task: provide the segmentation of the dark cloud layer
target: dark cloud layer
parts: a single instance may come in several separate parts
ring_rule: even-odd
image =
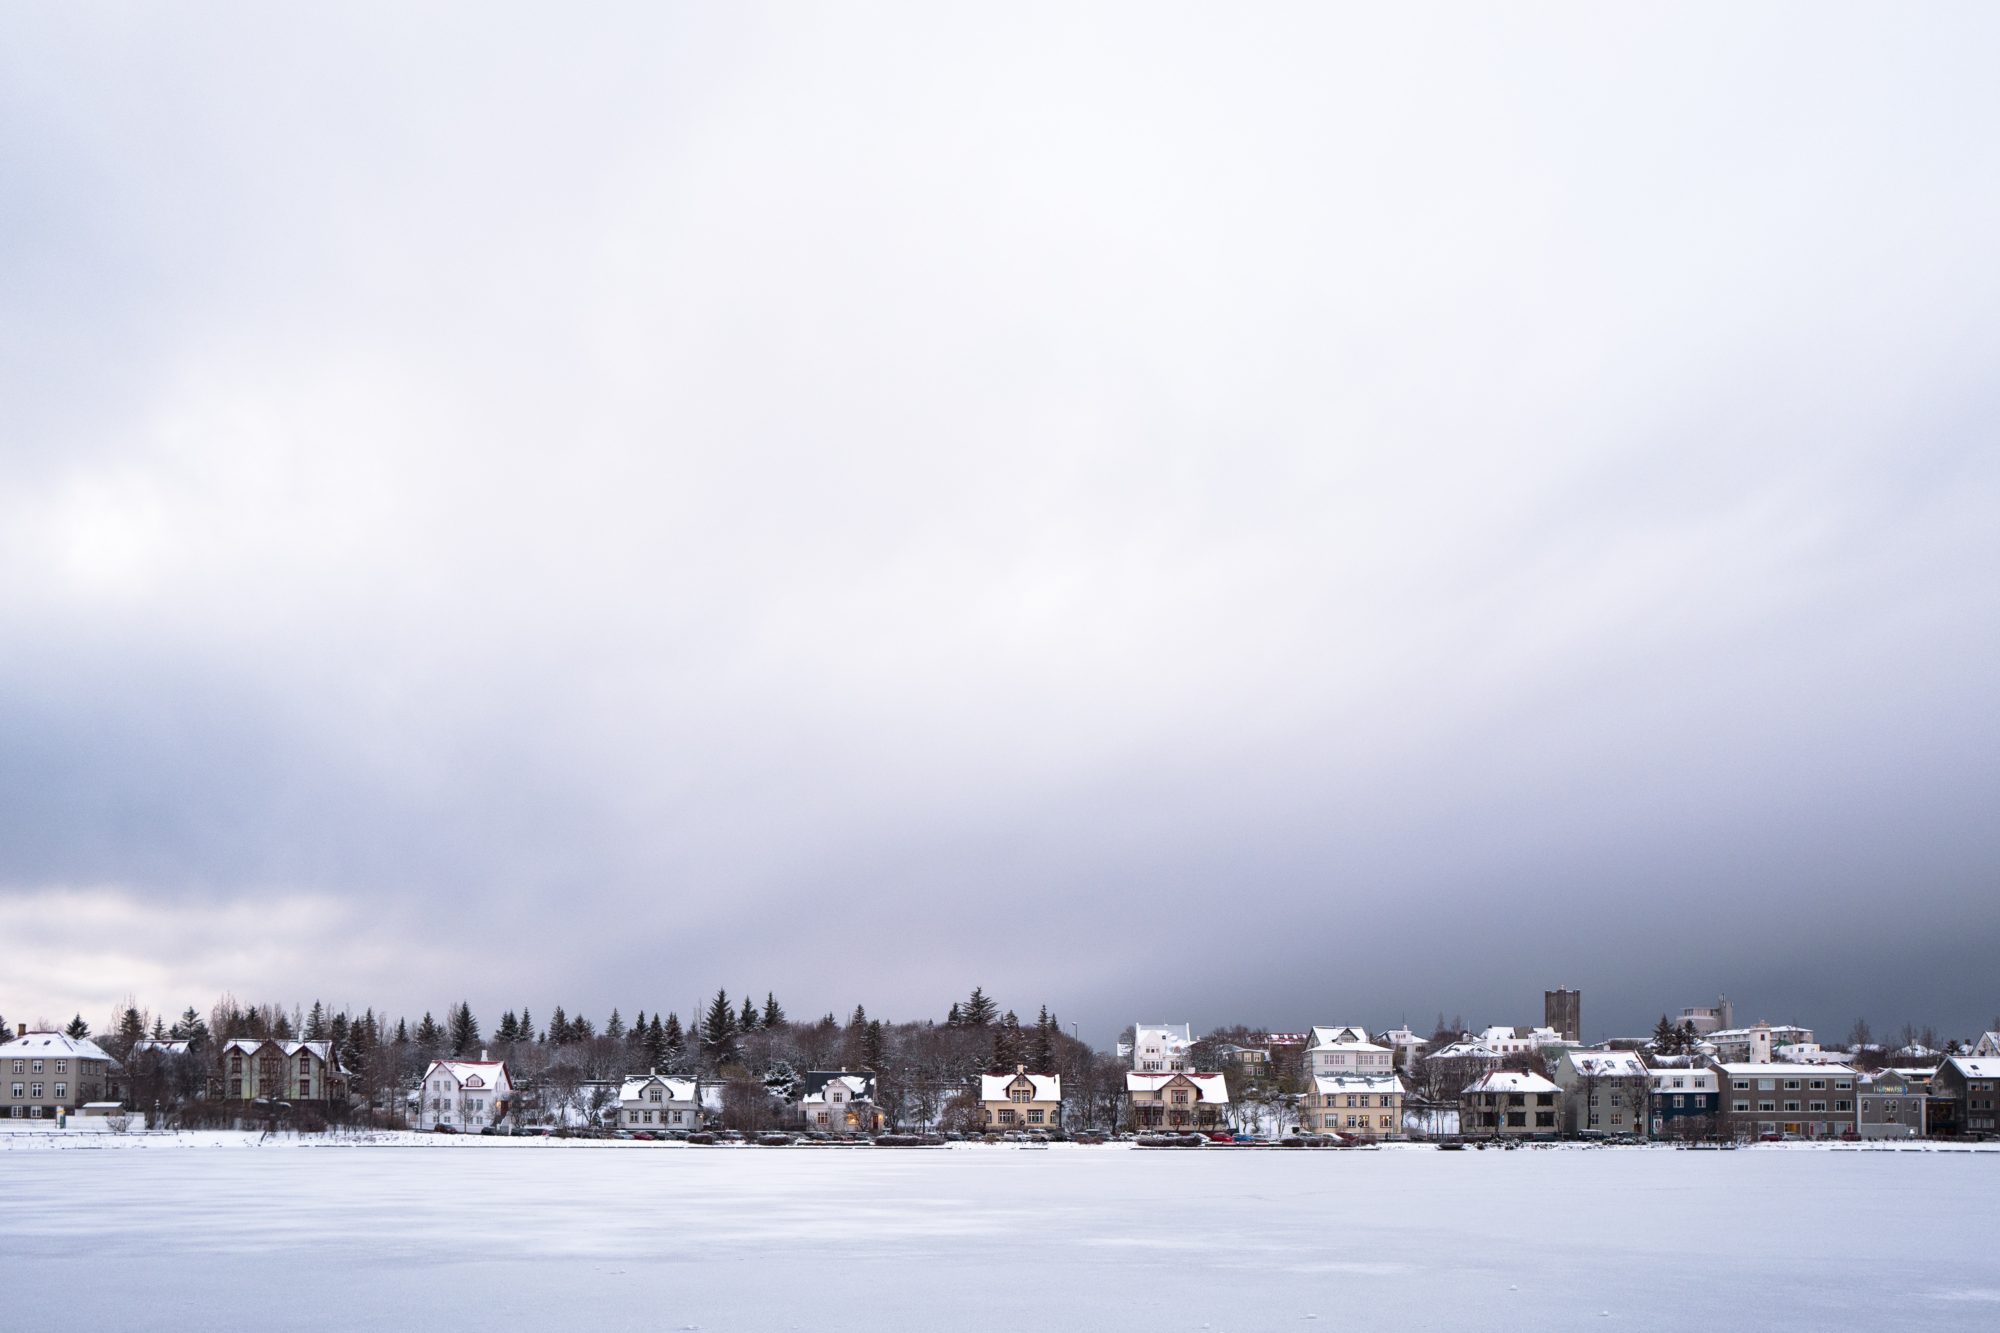
[[[0,20],[0,572],[0,933],[37,960],[8,973],[0,1013],[203,1001],[217,988],[405,1006],[686,1007],[716,987],[777,989],[792,1007],[936,1013],[975,984],[1108,1035],[1127,1021],[1528,1021],[1546,985],[1581,985],[1593,1034],[1725,992],[1772,1020],[1976,1027],[2000,1005],[1981,960],[2000,925],[1991,663],[2000,655],[2000,452],[1992,447],[2000,205],[1993,15],[1977,7],[1630,16],[1584,7],[1498,17],[1051,7],[973,20],[917,7],[834,13],[643,8],[558,21],[536,13],[105,16],[23,10]]]

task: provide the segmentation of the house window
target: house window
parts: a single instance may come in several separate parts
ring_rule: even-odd
[[[1188,1092],[1184,1089],[1172,1090],[1171,1099],[1174,1105],[1181,1106],[1188,1104]],[[1348,1103],[1352,1104],[1351,1096]]]
[[[1026,1112],[1027,1123],[1035,1125],[1041,1125],[1044,1121],[1044,1112],[1040,1109],[1031,1109]]]
[[[17,1059],[12,1062],[12,1073],[17,1074],[21,1074],[25,1073],[25,1061]]]
[[[1847,1100],[1835,1100],[1834,1107],[1835,1111],[1843,1113],[1847,1112],[1851,1110],[1851,1102]]]
[[[1732,1082],[1732,1089],[1738,1091],[1746,1091],[1750,1090],[1750,1083],[1748,1079],[1734,1079]]]
[[[1759,1100],[1757,1110],[1762,1113],[1775,1113],[1777,1108],[1774,1100]]]
[[[54,1097],[59,1101],[64,1100],[67,1096],[67,1087],[66,1083],[58,1082],[54,1086]]]
[[[1808,1110],[1814,1113],[1824,1113],[1828,1107],[1824,1100],[1814,1100],[1809,1103]]]
[[[1032,1089],[1027,1087],[1014,1087],[1009,1089],[1009,1098],[1016,1103],[1024,1103],[1033,1100]]]
[[[1810,1081],[1810,1090],[1824,1090],[1827,1082],[1823,1079],[1815,1079]]]
[[[821,1111],[816,1113],[815,1120],[817,1125],[824,1126],[829,1123],[829,1112]]]
[[[24,1097],[25,1093],[25,1084],[16,1081],[11,1088],[11,1096],[17,1099]]]
[[[66,1074],[67,1070],[67,1060],[58,1060],[54,1062],[54,1073],[59,1075]]]
[[[1011,1108],[1002,1108],[999,1112],[999,1122],[1002,1124],[1013,1124],[1015,1121],[1015,1111]]]
[[[42,1114],[42,1106],[35,1105],[28,1108],[28,1112],[29,1118],[41,1118]]]
[[[648,1099],[652,1102],[657,1104],[661,1102],[663,1098],[663,1090],[657,1087],[650,1090]]]
[[[1785,1112],[1796,1114],[1800,1109],[1800,1102],[1796,1100],[1787,1100],[1785,1103]]]
[[[44,1084],[40,1082],[35,1082],[31,1084],[31,1096],[35,1099],[39,1099],[43,1097],[44,1093]]]

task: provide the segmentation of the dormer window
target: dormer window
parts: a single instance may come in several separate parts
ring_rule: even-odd
[[[1033,1092],[1031,1087],[1017,1085],[1009,1089],[1010,1100],[1021,1103],[1033,1100]]]

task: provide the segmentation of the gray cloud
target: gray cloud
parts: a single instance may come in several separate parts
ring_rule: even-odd
[[[1580,9],[1446,23],[1284,7],[1250,18],[1152,6],[967,18],[925,10],[630,12],[556,24],[533,14],[321,17],[8,15],[0,51],[9,206],[0,239],[0,902],[68,960],[0,1011],[106,1004],[152,978],[162,1008],[267,983],[403,1007],[685,1005],[718,986],[777,988],[792,1007],[931,1013],[974,984],[1103,1030],[1146,1015],[1281,1022],[1532,1018],[1541,986],[1569,981],[1613,1031],[1725,989],[1776,1019],[1984,1022],[1969,941],[1993,938],[1995,588],[1996,95],[1982,63],[1996,20],[1971,6],[1893,22],[1865,8],[1637,18]],[[84,889],[195,934],[265,902],[304,903],[370,942],[365,976],[337,949],[287,962],[87,965],[50,905]]]

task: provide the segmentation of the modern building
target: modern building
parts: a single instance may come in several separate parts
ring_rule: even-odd
[[[1798,1026],[1760,1022],[1744,1029],[1719,1029],[1704,1038],[1704,1047],[1710,1049],[1714,1059],[1722,1063],[1770,1063],[1777,1060],[1779,1047],[1809,1045],[1815,1042],[1813,1030]]]
[[[53,1120],[76,1112],[86,1103],[120,1100],[120,1066],[110,1055],[87,1038],[73,1038],[56,1031],[29,1032],[23,1025],[14,1039],[0,1046],[0,1118]]]
[[[1402,1137],[1405,1086],[1394,1073],[1314,1076],[1300,1111],[1301,1129],[1379,1139]]]
[[[1651,1073],[1635,1052],[1568,1047],[1560,1049],[1553,1080],[1563,1090],[1563,1130],[1570,1134],[1643,1135],[1649,1132],[1648,1109]]]
[[[1853,1136],[1856,1132],[1855,1087],[1857,1072],[1846,1066],[1751,1061],[1716,1064],[1722,1102],[1722,1134],[1742,1141],[1776,1137],[1835,1138]]]
[[[1193,1041],[1190,1025],[1142,1025],[1135,1025],[1135,1035],[1131,1050],[1132,1068],[1136,1072],[1153,1073],[1177,1072],[1187,1069],[1186,1054]]]
[[[1689,1027],[1700,1037],[1707,1038],[1720,1031],[1734,1028],[1734,1006],[1726,996],[1719,996],[1715,1006],[1686,1007],[1682,1009],[1675,1025]]]
[[[1857,1133],[1864,1139],[1920,1137],[1928,1133],[1927,1114],[1928,1097],[1922,1089],[1914,1086],[1909,1078],[1894,1070],[1883,1070],[1872,1074],[1862,1073],[1857,1079],[1856,1091],[1858,1100]]]
[[[801,1120],[806,1129],[840,1135],[879,1133],[886,1125],[886,1116],[876,1103],[876,1078],[872,1072],[810,1071],[805,1075],[800,1103]]]
[[[442,1129],[474,1133],[497,1124],[505,1116],[513,1103],[513,1087],[505,1062],[484,1059],[480,1061],[436,1060],[429,1065],[418,1087],[413,1127],[424,1130]]]
[[[1651,1097],[1649,1109],[1651,1135],[1656,1138],[1708,1138],[1718,1133],[1721,1125],[1719,1079],[1714,1069],[1702,1066],[1680,1065],[1650,1066]]]
[[[651,1129],[693,1131],[701,1126],[698,1082],[695,1078],[663,1076],[652,1072],[645,1076],[634,1076],[624,1080],[618,1093],[619,1123],[623,1128],[635,1130]]]
[[[1536,1074],[1513,1071],[1497,1070],[1484,1075],[1466,1088],[1461,1096],[1460,1125],[1462,1134],[1525,1138],[1553,1138],[1559,1131],[1561,1089],[1553,1081]]]
[[[980,1081],[981,1123],[989,1133],[1015,1130],[1046,1130],[1060,1127],[1062,1094],[1060,1074],[1027,1073],[1025,1066],[1017,1065],[1014,1075],[982,1075]]]
[[[1560,1034],[1562,1040],[1573,1043],[1580,1041],[1581,991],[1565,988],[1545,992],[1544,1025]]]
[[[1186,1071],[1166,1074],[1126,1073],[1127,1122],[1135,1131],[1172,1130],[1214,1131],[1228,1128],[1231,1102],[1226,1080],[1222,1074]]]

